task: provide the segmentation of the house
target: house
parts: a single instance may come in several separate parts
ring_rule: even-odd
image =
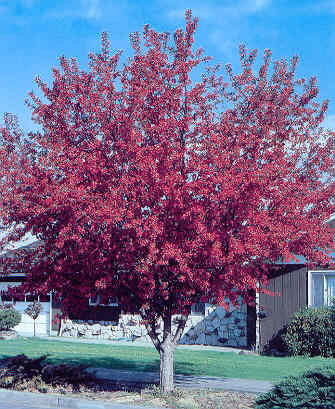
[[[327,268],[314,268],[309,266],[304,259],[300,257],[300,263],[282,265],[280,269],[272,272],[269,277],[269,282],[267,289],[274,292],[280,292],[280,296],[273,296],[262,293],[256,295],[257,314],[256,315],[256,345],[261,351],[278,336],[291,320],[295,312],[305,306],[312,307],[316,307],[326,305],[331,305],[331,300],[335,295],[335,270]],[[335,213],[332,214],[327,222],[331,228],[335,229]]]
[[[284,264],[270,272],[268,290],[275,292],[280,292],[280,296],[273,296],[263,293],[255,294],[256,308],[242,304],[239,310],[231,306],[228,312],[223,308],[206,303],[193,304],[180,344],[197,344],[240,347],[247,348],[254,346],[261,350],[280,333],[283,328],[290,322],[294,313],[304,306],[312,306],[329,305],[332,296],[335,296],[335,270],[325,269],[313,269],[303,262],[299,264]],[[87,308],[80,317],[71,315],[68,320],[60,322],[56,318],[60,311],[60,301],[55,299],[52,293],[40,300],[43,307],[43,311],[37,322],[37,335],[60,335],[72,337],[88,337],[106,339],[150,339],[138,315],[124,314],[116,299],[110,299],[106,305],[101,304],[99,296],[88,300]],[[14,273],[7,277],[0,277],[0,289],[6,290],[9,285],[16,285],[24,280],[24,273]],[[33,334],[33,320],[24,314],[21,323],[14,329],[23,335]],[[22,313],[31,300],[27,294],[24,299],[10,300],[4,297],[3,301],[15,303],[15,307]],[[39,244],[31,238],[30,242],[23,242],[19,244],[15,251]],[[328,221],[335,229],[335,213]]]
[[[4,277],[0,275],[0,302],[8,304],[15,304],[15,308],[21,313],[21,322],[14,329],[21,335],[33,335],[33,319],[23,312],[29,304],[33,301],[32,297],[28,294],[24,297],[15,299],[10,298],[4,294],[8,288],[9,284],[11,286],[19,285],[25,278],[25,274],[20,272],[13,274],[9,277]],[[37,297],[42,306],[42,310],[39,316],[36,320],[36,333],[39,335],[47,335],[51,326],[51,295]],[[10,256],[15,256],[16,252],[35,247],[41,243],[32,236],[28,235],[20,243],[16,243],[8,247],[6,253]],[[2,238],[5,232],[0,226],[0,238]]]
[[[141,324],[139,315],[124,314],[116,299],[109,299],[107,304],[102,304],[99,296],[88,299],[87,308],[78,316],[70,315],[69,319],[60,322],[58,318],[61,312],[60,300],[56,300],[52,291],[48,296],[38,297],[43,309],[39,317],[36,321],[36,335],[56,335],[110,339],[143,339],[150,340],[145,327]],[[253,309],[246,305],[242,305],[239,311],[231,305],[228,314],[224,308],[205,303],[198,303],[193,305],[180,343],[185,344],[226,345],[245,347],[255,342],[255,314]],[[33,335],[33,320],[23,312],[33,299],[28,293],[23,297],[12,298],[5,294],[8,287],[18,285],[25,280],[25,272],[16,272],[4,277],[0,275],[0,302],[11,303],[22,315],[22,322],[14,328],[20,335]],[[30,236],[6,250],[6,254],[13,257],[21,251],[38,246],[42,243]]]

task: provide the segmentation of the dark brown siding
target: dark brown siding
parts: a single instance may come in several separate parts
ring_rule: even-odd
[[[75,320],[81,320],[86,321],[90,320],[95,321],[114,321],[118,322],[121,310],[119,306],[99,306],[95,307],[87,305],[87,308],[79,314],[70,313],[68,318]],[[58,331],[60,326],[60,322],[57,316],[61,316],[61,305],[60,301],[53,298],[52,309],[52,331]]]
[[[270,277],[269,284],[266,288],[271,291],[276,292],[280,291],[280,296],[276,295],[273,296],[262,293],[259,294],[260,313],[265,312],[265,317],[260,316],[259,323],[259,341],[261,351],[264,347],[271,339],[275,338],[279,331],[283,329],[290,321],[294,313],[307,304],[307,270],[306,266],[300,265],[285,265],[281,270],[271,273]]]
[[[253,306],[247,305],[247,344],[249,348],[256,345],[256,308]]]
[[[70,313],[69,318],[73,320],[81,320],[86,321],[90,320],[95,321],[114,321],[118,322],[121,310],[119,306],[98,306],[94,307],[92,306],[88,306],[87,309],[77,314]]]

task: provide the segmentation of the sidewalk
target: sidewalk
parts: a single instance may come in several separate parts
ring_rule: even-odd
[[[219,389],[245,393],[253,393],[258,394],[267,392],[272,388],[273,384],[267,381],[254,380],[235,378],[226,378],[206,376],[176,375],[174,375],[175,387],[195,389]],[[96,371],[97,378],[115,382],[119,382],[150,384],[159,384],[159,373],[151,372],[142,372],[121,370],[117,370],[102,368],[88,368],[86,372],[91,372]]]
[[[218,389],[257,394],[269,391],[273,385],[271,382],[266,381],[252,380],[236,378],[226,378],[201,376],[175,375],[175,385],[179,387],[195,389]],[[159,384],[159,373],[149,372],[141,372],[121,370],[117,370],[102,368],[87,368],[88,372],[96,370],[96,376],[101,379],[105,379],[114,382],[140,383],[147,384],[154,383]],[[152,343],[141,341],[115,341],[92,339],[87,339],[67,337],[49,337],[46,336],[42,338],[54,341],[62,341],[75,342],[117,345],[138,346],[154,348]],[[204,350],[226,352],[232,352],[239,353],[242,349],[234,348],[197,345],[177,345],[178,349]]]
[[[34,407],[49,408],[80,409],[163,409],[149,406],[141,406],[130,404],[109,403],[99,400],[94,401],[85,399],[72,398],[54,395],[46,395],[39,393],[13,391],[4,389],[0,389],[0,409],[3,408],[2,402],[12,406],[6,406],[6,408],[27,407],[30,403]],[[272,382],[234,378],[227,378],[203,376],[179,375],[175,375],[174,379],[176,387],[194,389],[218,389],[237,392],[257,394],[268,392],[273,386]],[[95,372],[97,378],[115,383],[140,384],[146,385],[151,384],[159,384],[159,373],[151,372],[141,372],[100,368],[88,368],[87,372]],[[134,346],[154,347],[150,342],[136,342],[99,340],[89,339],[79,339],[64,337],[39,337],[54,341],[60,341],[93,343]],[[240,349],[197,345],[177,345],[181,349],[208,350],[214,350],[224,352],[233,352],[237,353],[241,351]]]
[[[24,408],[35,409],[39,408],[44,409],[62,408],[63,409],[162,409],[162,407],[142,406],[130,404],[112,403],[100,400],[95,401],[86,399],[71,398],[55,395],[50,395],[38,393],[13,391],[4,389],[0,389],[0,409],[6,407],[6,409],[10,407],[24,409]],[[4,403],[7,406],[3,406]]]
[[[5,389],[0,389],[0,409],[3,408],[2,403],[6,403],[6,409],[11,407],[16,408],[36,408],[50,409],[54,408],[71,409],[163,409],[151,406],[141,406],[128,403],[111,403],[100,400],[93,400],[65,397],[58,395],[13,391]],[[259,394],[270,390],[273,385],[270,382],[231,378],[206,377],[202,377],[179,375],[175,375],[175,386],[184,388],[197,389],[219,389],[239,392]],[[88,368],[88,372],[95,371],[98,378],[116,382],[141,383],[146,384],[159,383],[159,374],[150,372],[145,373],[141,372],[114,370],[102,368]]]

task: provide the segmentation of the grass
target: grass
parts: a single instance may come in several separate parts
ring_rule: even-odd
[[[63,363],[77,365],[81,364],[86,366],[149,372],[159,372],[160,359],[158,353],[154,348],[143,347],[79,343],[54,341],[36,338],[20,338],[12,340],[0,340],[0,358],[12,356],[23,353],[30,358],[35,358],[47,353],[51,355],[46,360],[53,364]],[[176,374],[225,377],[264,380],[276,382],[289,375],[297,375],[309,368],[323,366],[327,364],[335,368],[335,360],[330,358],[274,357],[247,355],[239,355],[233,352],[205,351],[200,351],[181,349],[176,349],[174,364]]]

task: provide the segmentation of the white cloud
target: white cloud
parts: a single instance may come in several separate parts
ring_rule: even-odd
[[[102,15],[100,0],[80,0],[79,5],[77,2],[70,4],[67,8],[59,9],[59,8],[48,11],[43,18],[50,19],[79,18],[90,20],[97,20],[101,19]]]
[[[238,41],[233,39],[232,37],[228,38],[227,39],[227,35],[226,31],[222,30],[215,30],[208,35],[208,38],[212,44],[215,44],[216,48],[216,49],[225,54],[226,57],[232,58],[232,57],[238,50]],[[233,36],[236,40],[237,36],[237,34],[238,33],[234,32]]]
[[[215,11],[213,12],[212,8],[208,6],[200,6],[198,7],[192,7],[192,15],[201,19],[205,19],[213,17],[215,15]],[[167,12],[167,17],[171,19],[184,19],[185,17],[185,12],[186,8],[174,8],[176,9],[172,9]]]
[[[246,6],[245,9],[246,12],[256,12],[260,11],[264,9],[270,5],[271,0],[250,0]]]
[[[321,13],[325,12],[328,13],[335,14],[335,4],[333,0],[325,0],[327,1],[322,1],[314,2],[308,6],[307,5],[306,10],[315,13]]]
[[[100,0],[84,0],[82,1],[83,7],[83,9],[86,9],[86,18],[89,19],[100,19],[101,17],[101,11]]]
[[[27,8],[31,8],[32,7],[40,1],[38,0],[20,0],[20,4],[21,3],[23,7]]]
[[[240,0],[233,2],[230,4],[221,5],[220,3],[215,5],[206,3],[205,4],[193,5],[190,7],[192,11],[192,15],[203,19],[216,18],[220,16],[225,16],[231,18],[238,17],[242,15],[246,15],[259,12],[267,8],[270,4],[272,0]],[[185,10],[189,7],[185,6],[171,9],[167,11],[167,17],[171,19],[184,19]]]
[[[334,131],[335,131],[335,114],[331,114],[326,116],[322,124],[320,125],[324,128],[330,129]]]

